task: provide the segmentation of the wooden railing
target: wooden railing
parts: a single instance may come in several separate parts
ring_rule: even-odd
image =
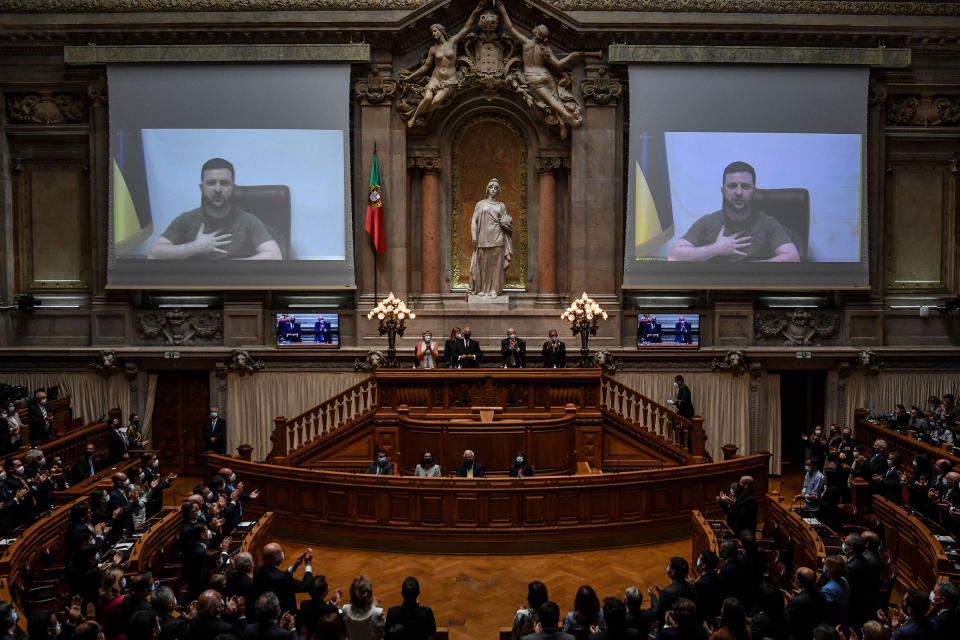
[[[879,495],[874,495],[872,502],[873,511],[879,518],[883,526],[884,545],[896,559],[898,571],[898,580],[904,588],[921,589],[926,592],[932,590],[934,585],[941,580],[956,580],[960,576],[960,572],[948,558],[941,543],[937,539],[934,534],[921,520],[907,512],[904,508],[891,502]]]
[[[148,524],[148,528],[136,542],[130,552],[124,572],[129,575],[134,575],[149,569],[149,560],[155,554],[160,552],[164,544],[175,539],[179,532],[179,528],[183,521],[183,517],[178,509],[167,507],[155,516],[159,521]]]
[[[239,551],[249,553],[253,556],[255,564],[262,562],[260,554],[264,546],[272,540],[274,514],[271,510],[261,515],[257,522],[243,538]]]
[[[713,527],[708,523],[706,518],[700,510],[695,509],[691,511],[692,528],[692,556],[690,565],[695,576],[700,573],[696,568],[696,562],[702,552],[708,550],[719,555],[719,542]]]
[[[712,458],[704,445],[707,439],[703,426],[703,418],[698,416],[688,419],[626,386],[611,377],[604,375],[601,384],[601,408],[636,429],[653,434],[678,447],[685,449],[694,455],[712,462]]]
[[[97,472],[95,475],[73,484],[64,491],[56,491],[53,495],[53,504],[59,505],[71,502],[80,496],[89,496],[97,487],[112,487],[111,477],[114,472],[121,471],[127,473],[131,468],[140,464],[140,460],[137,456]]]
[[[949,460],[954,467],[960,467],[960,456],[954,454],[945,450],[898,433],[892,429],[867,421],[867,412],[863,409],[856,409],[855,414],[855,427],[856,431],[853,435],[856,441],[868,447],[877,439],[886,440],[888,452],[900,452],[903,456],[902,464],[909,469],[915,455],[926,454],[933,462],[941,458]]]
[[[271,439],[273,446],[265,461],[279,463],[288,453],[337,429],[372,415],[379,408],[377,380],[372,376],[289,420],[282,416],[275,417],[274,429]]]
[[[768,518],[776,523],[790,534],[793,540],[792,559],[792,567],[788,567],[790,577],[798,567],[807,567],[819,572],[823,566],[823,562],[826,556],[826,549],[822,539],[813,526],[807,523],[800,514],[793,511],[781,502],[782,495],[771,493],[766,496],[768,508]]]

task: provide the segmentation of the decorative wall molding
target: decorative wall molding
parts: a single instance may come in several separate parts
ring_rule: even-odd
[[[890,97],[887,102],[887,114],[886,121],[888,125],[899,126],[953,126],[960,125],[960,96],[939,96],[927,93],[919,95],[899,95]]]
[[[559,156],[541,156],[536,158],[535,163],[536,169],[538,174],[551,173],[564,168],[564,158]]]
[[[166,311],[143,311],[138,313],[136,319],[136,330],[139,337],[147,341],[157,341],[161,340],[170,345],[221,344],[223,336],[223,319],[221,313],[204,311],[194,312],[174,308]]]
[[[210,62],[215,63],[246,62],[369,62],[372,48],[367,44],[293,44],[289,45],[267,44],[213,45],[196,44],[186,45],[64,46],[64,61],[71,65],[90,65],[116,63],[187,63]]]
[[[47,91],[26,94],[12,93],[6,95],[7,114],[9,122],[17,124],[39,124],[43,125],[64,124],[79,124],[87,122],[89,112],[87,95],[80,93],[66,93]]]
[[[225,362],[224,369],[228,371],[236,371],[241,374],[250,373],[254,373],[265,368],[265,363],[263,360],[254,358],[247,350],[239,349],[234,349],[231,353],[229,359]]]
[[[803,308],[799,308],[792,311],[780,310],[757,311],[754,336],[757,344],[779,344],[783,346],[817,346],[823,344],[836,344],[839,338],[840,314],[836,311],[817,311],[811,312]]]
[[[621,83],[616,77],[611,77],[605,65],[598,65],[595,74],[591,74],[591,69],[588,68],[588,76],[581,84],[581,93],[585,101],[598,105],[615,104],[622,93],[623,88]]]
[[[747,359],[742,350],[730,350],[721,357],[714,358],[711,367],[714,371],[719,370],[726,370],[736,375],[740,375],[748,370],[749,366]]]
[[[396,79],[390,77],[388,73],[384,74],[380,69],[375,72],[372,72],[365,77],[357,81],[355,88],[357,98],[360,99],[362,104],[366,104],[377,105],[385,101],[391,102],[396,93],[397,83]]]
[[[439,174],[442,170],[442,159],[438,156],[411,156],[409,160],[409,166],[424,172]]]

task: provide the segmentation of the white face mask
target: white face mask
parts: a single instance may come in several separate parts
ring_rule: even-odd
[[[935,591],[931,590],[929,594],[929,597],[931,604],[935,604],[936,596]]]
[[[524,458],[520,456],[517,456],[516,458],[516,462],[517,464],[521,464],[524,462]]]
[[[2,482],[6,480],[7,476],[6,472],[4,471],[0,471],[0,482]]]
[[[429,344],[432,340],[432,337],[428,335],[424,337],[424,341]]]
[[[151,464],[152,468],[157,469],[159,466],[159,461],[158,459],[154,459]]]
[[[232,473],[229,478],[230,483],[234,483],[236,480],[236,474],[234,473]]]
[[[457,333],[456,336],[457,339],[461,339],[463,338],[463,334],[461,333]]]

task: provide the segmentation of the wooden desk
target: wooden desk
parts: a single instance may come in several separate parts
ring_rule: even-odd
[[[709,550],[719,555],[719,542],[714,528],[699,510],[693,510],[691,513],[692,527],[692,561],[690,564],[692,575],[698,576],[697,560],[703,551]]]
[[[106,469],[99,471],[94,475],[70,486],[67,490],[53,493],[53,504],[59,505],[74,501],[78,497],[90,495],[94,489],[100,487],[111,488],[112,484],[111,475],[118,471],[128,472],[130,468],[139,465],[140,459],[136,457]]]
[[[782,497],[776,494],[767,494],[768,512],[768,517],[791,535],[793,540],[792,561],[788,582],[792,582],[792,574],[798,567],[808,567],[818,572],[822,572],[823,562],[826,556],[826,552],[822,539],[813,526],[804,521],[800,514],[792,511],[780,501]]]
[[[260,553],[265,545],[272,539],[273,532],[274,514],[272,511],[268,511],[259,517],[257,524],[245,535],[241,543],[240,551],[249,553],[253,556],[255,564],[261,564]]]
[[[159,553],[165,543],[174,539],[178,534],[180,525],[183,519],[178,509],[169,507],[160,511],[155,517],[160,517],[159,521],[152,524],[135,543],[129,554],[125,571],[127,575],[140,573],[149,569],[149,560],[155,553]]]

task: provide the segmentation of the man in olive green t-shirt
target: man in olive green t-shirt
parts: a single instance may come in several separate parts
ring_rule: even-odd
[[[222,158],[214,158],[205,162],[201,170],[201,182],[202,206],[178,215],[152,245],[146,257],[153,259],[177,259],[198,258],[215,259],[281,260],[283,256],[278,244],[258,217],[231,204],[234,186],[234,166]]]
[[[671,249],[668,255],[668,261],[729,261],[800,262],[799,252],[785,228],[775,219],[752,207],[756,176],[754,168],[745,162],[733,162],[724,169],[721,189],[723,197],[723,209],[704,216],[695,222],[688,231]]]

